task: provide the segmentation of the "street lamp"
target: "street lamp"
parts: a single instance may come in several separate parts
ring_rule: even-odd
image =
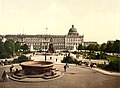
[[[45,41],[46,43],[46,36],[45,39],[44,45],[45,51],[45,62],[46,60],[46,46]]]
[[[46,33],[44,45],[45,51],[45,62],[47,58],[46,56],[46,52],[47,44],[46,37],[47,39],[47,32],[48,28],[46,28]],[[46,44],[45,45],[45,43],[46,43]]]

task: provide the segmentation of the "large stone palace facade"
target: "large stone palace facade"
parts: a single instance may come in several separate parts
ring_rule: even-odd
[[[70,27],[68,34],[66,35],[46,35],[48,34],[44,35],[24,35],[26,34],[18,35],[5,35],[4,38],[8,40],[9,39],[11,39],[15,41],[19,41],[19,42],[27,44],[29,47],[29,49],[32,45],[35,50],[40,50],[44,49],[45,43],[49,46],[50,43],[52,43],[55,50],[59,50],[66,49],[71,50],[75,47],[77,48],[79,44],[83,44],[84,42],[84,37],[83,35],[79,35],[79,34],[76,29],[76,27],[75,29],[73,24],[71,29]]]

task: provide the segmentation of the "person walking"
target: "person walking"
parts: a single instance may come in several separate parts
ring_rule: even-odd
[[[67,68],[65,64],[64,66],[64,72],[66,72],[66,68]]]
[[[69,66],[67,62],[66,63],[66,67],[70,68],[69,67]]]
[[[4,71],[2,75],[2,80],[3,82],[7,81],[7,76],[8,76],[5,70]]]
[[[10,68],[10,73],[14,72],[13,71],[14,66],[12,65]]]
[[[66,69],[70,67],[69,66],[67,62],[66,63],[64,66],[64,72],[66,72]]]
[[[90,65],[91,69],[93,67],[93,63],[91,63]]]
[[[52,60],[52,57],[50,57],[50,60]]]
[[[56,61],[57,63],[57,59],[56,57]]]

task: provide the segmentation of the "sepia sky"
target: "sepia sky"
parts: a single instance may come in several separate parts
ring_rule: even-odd
[[[23,34],[21,33],[28,34],[45,34],[46,32],[46,28],[48,28],[47,33],[48,34],[59,35],[63,35],[68,34],[69,29],[70,29],[72,24],[76,26],[75,27],[81,36],[82,35],[84,34],[85,40],[86,41],[97,41],[98,43],[102,43],[107,41],[108,40],[114,40],[119,39],[120,41],[120,0],[0,0],[0,34],[4,35],[5,34]]]

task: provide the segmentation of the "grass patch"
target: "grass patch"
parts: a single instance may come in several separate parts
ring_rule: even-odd
[[[110,62],[111,61],[116,61],[120,60],[120,57],[114,56],[107,56],[107,60]]]
[[[107,60],[109,61],[109,64],[105,65],[107,64],[99,64],[98,67],[103,69],[106,70],[112,71],[115,72],[120,72],[120,57],[112,56],[107,56]]]

